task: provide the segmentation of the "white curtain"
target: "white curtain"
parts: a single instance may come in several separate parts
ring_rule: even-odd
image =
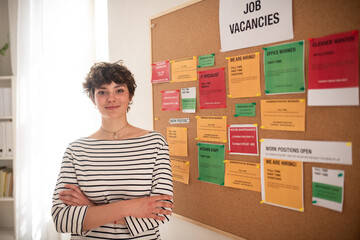
[[[100,122],[91,101],[83,94],[82,83],[86,74],[94,62],[100,60],[106,61],[107,54],[106,43],[99,44],[99,37],[95,37],[98,29],[96,14],[95,0],[9,0],[11,45],[13,74],[16,78],[16,114],[15,118],[16,128],[16,154],[14,170],[15,174],[16,223],[17,240],[39,239],[59,239],[59,235],[53,232],[53,227],[51,217],[51,202],[52,194],[60,167],[62,156],[68,143],[79,137],[86,136],[95,131]],[[100,51],[102,59],[96,58]],[[99,46],[105,49],[99,51]]]

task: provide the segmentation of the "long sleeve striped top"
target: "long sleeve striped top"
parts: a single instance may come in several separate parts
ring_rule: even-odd
[[[97,205],[109,204],[118,201],[157,195],[172,195],[173,190],[168,145],[166,141],[160,133],[153,131],[143,136],[135,138],[122,140],[100,140],[88,138],[82,138],[70,143],[64,155],[59,175],[53,196],[52,216],[57,232],[72,232],[72,239],[160,239],[158,226],[169,220],[168,216],[165,216],[166,220],[162,221],[152,219],[138,218],[130,216],[125,218],[126,225],[111,223],[104,225],[90,231],[83,231],[83,224],[88,206],[66,206],[59,198],[59,192],[65,189],[64,184],[76,184],[90,200]]]

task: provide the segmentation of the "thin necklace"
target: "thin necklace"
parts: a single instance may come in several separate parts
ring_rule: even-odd
[[[116,131],[111,131],[105,130],[101,125],[101,129],[105,132],[111,133],[113,134],[113,138],[116,140],[120,139],[119,138],[119,134],[121,131],[122,130],[129,124],[127,123],[126,122],[125,126],[124,126],[120,129]]]

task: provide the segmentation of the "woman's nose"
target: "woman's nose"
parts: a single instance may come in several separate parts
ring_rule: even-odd
[[[108,95],[107,100],[108,101],[110,102],[115,100],[115,94],[112,92],[111,91]]]

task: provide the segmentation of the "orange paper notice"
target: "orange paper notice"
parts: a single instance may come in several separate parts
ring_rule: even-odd
[[[269,100],[261,100],[261,128],[266,129],[274,130],[295,131],[305,131],[305,112],[306,104],[305,99],[273,99]]]
[[[189,184],[189,161],[178,159],[171,157],[172,176],[173,180],[187,184]]]
[[[260,83],[260,63],[259,52],[249,54],[236,56],[228,58],[228,68],[229,90],[229,97],[234,98],[261,96]]]
[[[187,157],[188,155],[188,151],[187,132],[187,128],[179,127],[167,127],[167,139],[169,146],[169,153],[170,155]]]
[[[260,178],[260,164],[258,163],[240,161],[226,160],[225,169],[225,180],[224,185],[230,187],[243,189],[260,192],[261,191]]]
[[[193,81],[197,80],[197,60],[196,56],[191,58],[175,60],[171,61],[171,82],[180,82]]]
[[[264,166],[263,169],[263,178],[262,199],[267,203],[296,210],[303,211],[304,206],[303,203],[303,163],[299,161],[282,160],[265,158],[263,161]]]
[[[227,121],[226,116],[197,116],[197,136],[196,140],[200,140],[216,142],[227,142],[226,131],[226,125]]]

